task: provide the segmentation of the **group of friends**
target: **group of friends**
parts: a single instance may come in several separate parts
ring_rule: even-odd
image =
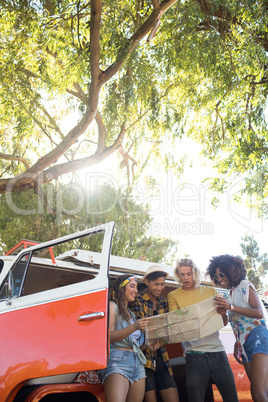
[[[104,385],[106,402],[157,402],[157,391],[164,402],[179,402],[179,395],[172,371],[166,346],[161,340],[150,346],[145,344],[144,333],[149,317],[180,309],[200,302],[213,296],[217,311],[222,317],[224,326],[230,321],[236,340],[234,347],[234,355],[238,362],[243,364],[250,382],[252,399],[256,402],[268,402],[268,334],[264,308],[253,285],[246,278],[246,272],[242,258],[229,255],[222,255],[212,258],[206,272],[217,287],[229,289],[228,299],[220,296],[214,287],[200,285],[200,271],[192,260],[187,258],[178,260],[174,272],[180,286],[168,294],[166,300],[162,295],[168,273],[159,264],[152,265],[147,271],[144,277],[146,288],[138,294],[138,282],[136,276],[124,275],[117,278],[113,284],[110,300],[110,354],[107,367],[100,371],[100,378]],[[189,402],[203,402],[209,382],[216,385],[224,402],[237,402],[238,398],[233,374],[223,345],[217,332],[195,341],[181,342],[186,362],[186,388]]]

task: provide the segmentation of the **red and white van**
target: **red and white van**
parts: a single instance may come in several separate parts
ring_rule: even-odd
[[[44,243],[28,246],[34,242],[21,241],[22,251],[17,246],[4,256],[0,257],[0,342],[2,348],[0,362],[0,402],[44,402],[105,401],[103,387],[93,374],[86,382],[76,382],[82,377],[81,372],[88,372],[92,373],[106,366],[109,353],[108,310],[108,294],[110,281],[124,273],[135,273],[142,285],[142,277],[152,262],[129,259],[110,255],[114,223],[112,222]],[[234,340],[231,328],[224,328],[221,334],[234,373],[240,402],[251,401],[249,383],[243,367],[238,364],[232,356]],[[184,360],[180,343],[168,346],[171,361],[180,396],[180,402],[187,401],[185,385]],[[166,284],[166,293],[178,286],[172,277],[173,267],[163,266],[170,274]],[[222,401],[216,388],[210,393],[211,386],[205,401]],[[90,252],[92,244],[101,251]]]

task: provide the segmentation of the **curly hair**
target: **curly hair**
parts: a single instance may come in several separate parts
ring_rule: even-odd
[[[236,287],[241,281],[246,278],[246,270],[244,264],[243,258],[226,254],[225,255],[215,256],[210,260],[210,263],[206,271],[206,275],[209,275],[211,279],[217,286],[221,284],[213,277],[216,273],[216,269],[219,268],[222,273],[226,276],[229,281],[229,285],[228,288]]]
[[[175,277],[179,284],[182,285],[182,283],[179,277],[179,268],[183,266],[186,266],[191,267],[193,275],[193,279],[196,285],[199,286],[201,280],[200,275],[200,270],[192,260],[188,258],[184,258],[178,260],[175,267],[174,272]]]
[[[118,308],[119,313],[123,319],[127,321],[128,322],[130,322],[131,316],[125,304],[124,300],[125,286],[120,288],[120,285],[127,279],[132,275],[129,274],[126,274],[119,276],[113,283],[110,295],[110,301],[111,301],[115,302]]]

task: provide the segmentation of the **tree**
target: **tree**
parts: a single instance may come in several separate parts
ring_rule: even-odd
[[[0,22],[1,37],[0,82],[0,111],[2,118],[2,140],[0,193],[34,189],[63,175],[97,163],[118,151],[130,175],[132,167],[138,163],[137,174],[152,158],[181,173],[176,151],[177,140],[187,133],[204,145],[204,155],[214,160],[220,175],[212,183],[213,188],[223,192],[237,174],[244,179],[243,191],[265,197],[267,190],[267,128],[265,117],[267,94],[267,26],[268,0],[229,0],[224,2],[217,0],[180,1],[176,0],[85,1],[49,0],[0,0],[1,7]]]
[[[103,5],[101,0],[93,0],[89,3],[84,1],[29,1],[20,2],[12,1],[0,1],[2,8],[0,26],[3,34],[2,45],[1,76],[1,113],[5,120],[2,135],[6,140],[2,154],[2,169],[13,174],[13,178],[3,178],[0,182],[0,191],[23,191],[51,181],[65,174],[97,163],[116,151],[121,151],[127,160],[129,154],[123,150],[122,143],[126,130],[130,130],[134,122],[129,123],[127,128],[124,116],[114,122],[108,133],[98,106],[102,87],[107,83],[107,93],[112,93],[102,109],[107,109],[106,126],[117,111],[118,97],[123,96],[123,104],[119,107],[127,109],[127,103],[131,101],[132,86],[127,84],[128,80],[126,70],[131,77],[129,58],[141,41],[153,31],[160,18],[177,0],[170,0],[145,2],[108,1]],[[71,130],[67,127],[63,128],[63,122],[69,108],[80,115],[78,121]],[[99,134],[86,132],[94,119],[97,124]],[[119,74],[121,68],[120,87],[112,78]],[[95,149],[93,153],[87,143],[93,144]],[[10,165],[3,164],[6,160],[11,161]],[[78,150],[84,157],[77,157]],[[139,120],[141,116],[136,115],[134,120]],[[65,111],[61,106],[65,100]],[[64,156],[68,162],[59,159]],[[122,89],[122,81],[127,85]],[[20,162],[19,167],[15,162]],[[36,155],[30,155],[36,151]]]
[[[0,220],[0,246],[5,253],[22,239],[31,240],[42,242],[104,223],[115,220],[115,228],[112,251],[113,254],[131,258],[140,258],[156,262],[171,263],[177,250],[177,243],[171,239],[157,238],[146,235],[152,219],[149,214],[147,207],[139,204],[134,199],[128,192],[104,182],[95,187],[90,194],[86,194],[81,186],[74,182],[68,183],[64,186],[55,186],[50,183],[44,186],[43,199],[39,197],[32,191],[12,193],[12,197],[0,196],[1,215]],[[87,244],[82,247],[94,251],[100,251],[97,235]],[[51,211],[52,206],[56,209],[56,214]],[[81,238],[76,246],[81,246]],[[49,199],[51,204],[46,204]]]
[[[260,253],[259,247],[257,242],[252,235],[246,234],[242,239],[244,243],[240,243],[242,250],[245,257],[244,262],[245,262],[245,266],[249,280],[252,282],[257,289],[262,287],[262,278],[267,274],[268,270],[268,257],[267,253],[261,254]]]

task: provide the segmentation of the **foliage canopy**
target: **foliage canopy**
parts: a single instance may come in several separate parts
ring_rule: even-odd
[[[266,109],[268,74],[268,0],[262,0],[180,0],[106,0],[77,1],[57,0],[0,0],[0,21],[1,43],[0,66],[0,113],[1,117],[0,192],[31,190],[63,175],[97,163],[118,151],[123,159],[122,164],[129,169],[138,163],[138,171],[152,158],[179,172],[180,168],[176,155],[176,140],[186,134],[203,144],[205,156],[214,160],[220,175],[212,181],[212,188],[222,192],[238,175],[242,181],[241,191],[259,200],[260,208],[268,190]]]

